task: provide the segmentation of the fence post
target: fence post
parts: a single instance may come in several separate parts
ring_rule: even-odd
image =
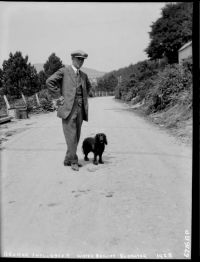
[[[36,100],[39,107],[41,106],[40,103],[37,92],[35,95],[36,95]]]
[[[23,100],[26,106],[27,106],[27,103],[25,98],[23,94],[24,93],[21,93],[22,97]]]
[[[10,108],[10,105],[7,99],[6,95],[3,96],[6,104],[7,110],[11,109]]]

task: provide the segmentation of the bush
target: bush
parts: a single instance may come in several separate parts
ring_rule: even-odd
[[[158,93],[161,93],[163,98],[163,102],[165,106],[170,105],[174,105],[177,101],[180,93],[184,91],[190,91],[192,83],[192,75],[190,70],[186,67],[176,64],[174,65],[169,65],[165,68],[163,72],[159,73],[158,78],[157,85]]]
[[[40,101],[40,107],[38,104],[36,99],[36,95],[34,93],[34,95],[27,98],[27,108],[28,112],[42,111],[40,110],[42,109],[44,111],[52,111],[53,105],[53,103],[49,95],[47,90],[43,90],[38,93],[39,103]],[[21,102],[21,104],[23,104],[23,100],[20,100],[20,103],[18,100],[18,106]]]
[[[140,99],[140,101],[144,99],[146,95],[146,90],[145,89],[141,89],[138,93],[138,95]]]
[[[28,97],[27,102],[27,108],[28,112],[31,112],[35,110],[38,106],[36,100],[35,95],[34,95],[30,97]]]
[[[140,102],[141,100],[142,99],[138,96],[137,96],[133,98],[132,97],[131,104],[132,105],[134,105]]]
[[[127,102],[131,101],[131,100],[134,96],[134,94],[132,90],[129,90],[127,94],[125,96],[125,101],[129,101]]]
[[[40,102],[41,108],[46,111],[52,111],[54,110],[53,106],[53,102],[51,96],[50,97],[48,90],[46,89],[41,90],[38,94],[38,97]]]
[[[42,108],[46,111],[53,111],[53,102],[50,100],[45,99],[47,98],[40,98],[40,103]]]
[[[188,71],[192,72],[192,66],[193,62],[192,64],[192,58],[190,58],[186,59],[183,63],[183,66],[187,69],[185,70],[190,70]]]
[[[22,106],[20,107],[25,107],[26,105],[23,100],[24,99],[19,99],[15,100],[15,102],[13,104],[14,108],[16,106],[17,107]]]
[[[154,112],[167,109],[179,103],[183,103],[190,104],[192,103],[192,74],[190,70],[189,70],[187,66],[176,64],[173,65],[167,65],[164,70],[160,71],[157,75],[152,82],[153,83],[146,95],[145,100],[146,105],[151,112]]]
[[[46,89],[41,90],[38,94],[39,100],[41,98],[45,98],[47,100],[52,100],[50,95],[49,94],[48,90]]]

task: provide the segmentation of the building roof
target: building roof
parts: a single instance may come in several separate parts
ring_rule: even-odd
[[[178,51],[180,51],[184,49],[192,44],[192,41],[189,41],[189,42],[183,45]]]

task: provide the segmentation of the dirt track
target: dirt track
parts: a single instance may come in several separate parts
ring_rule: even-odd
[[[78,152],[80,162],[84,165],[79,172],[72,171],[70,167],[64,167],[63,163],[66,147],[60,119],[56,118],[56,112],[38,116],[34,116],[30,119],[21,121],[21,127],[26,126],[26,130],[11,137],[3,144],[4,148],[1,152],[1,247],[1,256],[56,257],[70,257],[155,258],[184,258],[190,249],[186,244],[185,237],[191,233],[192,148],[178,142],[164,131],[134,114],[125,104],[117,102],[113,97],[99,97],[89,99],[89,122],[84,122]],[[82,140],[88,136],[92,136],[99,131],[107,134],[108,144],[103,156],[105,165],[93,166],[92,161],[84,163],[81,148]]]

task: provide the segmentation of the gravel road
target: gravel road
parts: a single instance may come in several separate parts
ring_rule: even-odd
[[[126,258],[190,258],[192,171],[192,148],[182,144],[164,130],[150,123],[132,112],[128,105],[117,101],[112,97],[98,97],[89,99],[89,122],[83,122],[81,138],[78,150],[79,159],[83,166],[78,172],[72,171],[70,167],[62,166],[66,147],[60,119],[56,117],[56,112],[40,115],[19,121],[17,125],[24,130],[9,137],[9,141],[4,142],[1,154],[1,256],[35,257]],[[108,142],[103,157],[105,164],[96,166],[92,164],[92,154],[89,154],[90,162],[84,162],[81,147],[83,139],[88,136],[93,136],[99,132],[104,132],[107,136]]]

